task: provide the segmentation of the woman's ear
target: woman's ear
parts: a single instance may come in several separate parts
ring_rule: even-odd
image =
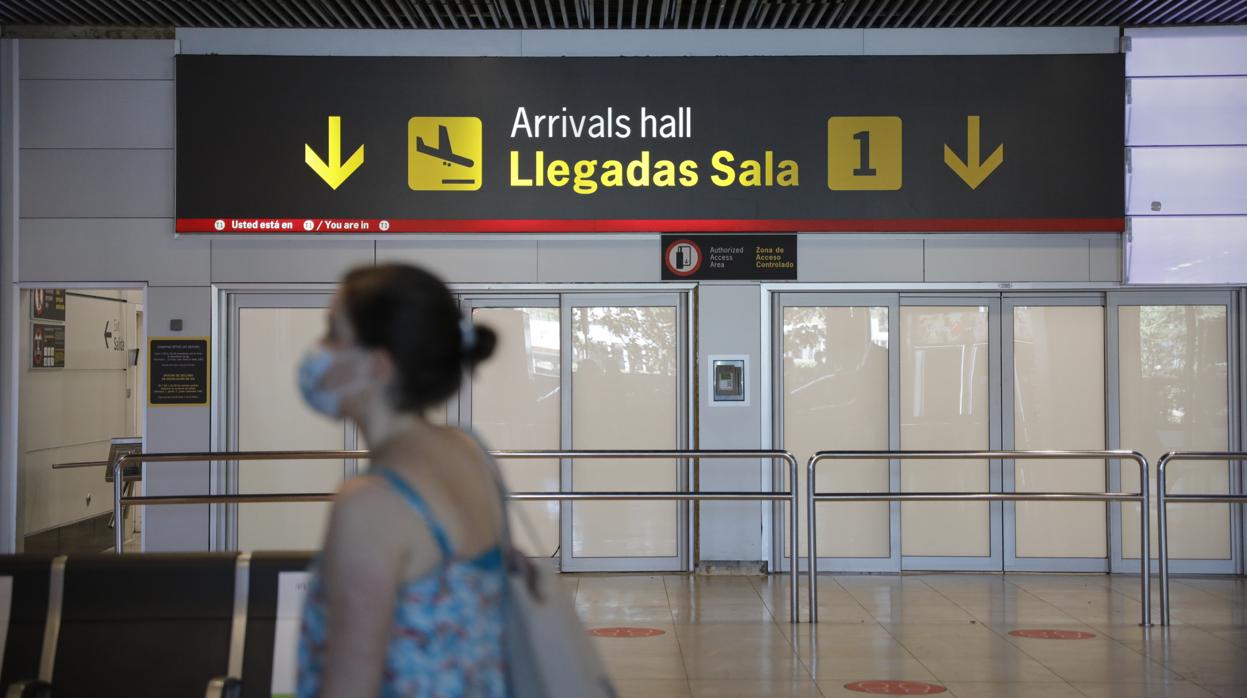
[[[378,348],[369,352],[369,375],[378,382],[383,384],[388,383],[396,378],[397,370],[396,362],[390,352],[382,348]]]

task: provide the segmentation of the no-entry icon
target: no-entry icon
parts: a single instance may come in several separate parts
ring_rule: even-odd
[[[688,239],[678,239],[668,244],[664,253],[664,261],[668,271],[673,274],[682,277],[690,276],[696,273],[701,266],[703,258],[702,250],[696,243]]]

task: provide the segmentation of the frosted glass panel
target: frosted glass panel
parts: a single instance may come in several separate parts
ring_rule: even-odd
[[[326,327],[326,311],[321,308],[244,308],[239,310],[239,350],[238,447],[245,451],[282,450],[341,450],[344,446],[344,423],[327,419],[310,410],[302,400],[294,376],[300,355],[319,340]],[[277,549],[286,550],[319,548],[330,507],[328,503],[245,504],[238,507],[238,543],[241,550]],[[340,485],[344,472],[343,460],[319,461],[265,461],[240,463],[238,491],[243,494],[294,492],[332,492]]]
[[[1247,235],[1247,216],[1180,216],[1176,217],[1137,217],[1132,220],[1132,234],[1129,246],[1127,279],[1129,283],[1217,284],[1226,283],[1247,283]]]
[[[888,307],[785,307],[783,317],[783,384],[784,446],[804,464],[816,450],[827,448],[882,450],[888,449]],[[817,516],[819,555],[841,557],[890,557],[889,504],[873,502],[820,503]],[[887,460],[836,461],[820,465],[818,490],[884,492],[889,486],[889,465]],[[798,473],[801,496],[800,517],[805,520],[805,468]],[[801,526],[799,544],[803,555],[806,550],[805,531]]]
[[[989,369],[990,365],[988,307],[901,307],[901,443],[904,450],[979,450],[988,448],[990,433]],[[970,556],[985,557],[990,555],[990,509],[987,503],[933,502],[906,502],[902,504],[902,553],[907,556]],[[987,491],[990,485],[989,464],[986,460],[902,461],[901,479],[902,491]]]
[[[494,355],[478,368],[472,382],[471,426],[491,448],[515,450],[557,450],[560,446],[560,325],[558,308],[478,308],[473,311],[473,320],[494,329],[499,339]],[[533,556],[553,557],[559,546],[559,502],[512,502],[512,528],[522,550]],[[559,460],[504,460],[498,462],[510,491],[558,491],[560,478]]]
[[[574,449],[673,449],[677,447],[678,367],[675,307],[573,307],[572,312],[572,437]],[[579,502],[573,503],[572,553],[577,557],[669,557],[677,555],[677,504],[671,501]],[[677,489],[679,484],[676,463],[664,460],[574,460],[571,485],[575,491],[652,491]]]
[[[1186,147],[1130,148],[1131,168],[1127,183],[1128,200],[1126,213],[1133,215],[1229,214],[1247,214],[1247,189],[1242,183],[1247,180],[1247,146],[1229,147]]]
[[[1177,306],[1122,306],[1119,310],[1121,443],[1148,456],[1151,467],[1151,492],[1155,492],[1155,466],[1161,454],[1175,450],[1220,451],[1228,448],[1227,309],[1223,305]],[[1230,557],[1230,515],[1228,505],[1190,504],[1169,506],[1170,556],[1175,558],[1226,559]],[[1229,466],[1224,462],[1196,462],[1175,465],[1168,490],[1173,493],[1225,493],[1229,486]],[[1121,504],[1123,556],[1138,559],[1138,504]],[[1122,491],[1137,491],[1139,484],[1138,470],[1123,462],[1121,472]],[[1153,510],[1151,543],[1156,553],[1156,521]]]
[[[1142,28],[1125,30],[1131,41],[1130,51],[1126,52],[1126,76],[1227,75],[1247,75],[1247,27],[1229,26],[1225,27]]]
[[[1104,355],[1104,308],[1096,307],[1055,306],[1051,307],[1017,307],[1014,311],[1014,419],[1015,447],[1020,450],[1101,450],[1105,448]],[[1095,503],[1016,502],[1016,556],[1102,558],[1107,557],[1105,504]],[[1052,461],[1017,460],[1014,467],[1015,489],[1020,492],[1103,492],[1106,488],[1104,461],[1088,460]]]
[[[1127,122],[1127,143],[1133,145],[1247,145],[1247,76],[1230,77],[1174,78],[1143,78],[1130,81],[1131,96]]]

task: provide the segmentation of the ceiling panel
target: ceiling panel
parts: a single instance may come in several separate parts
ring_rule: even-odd
[[[0,25],[145,27],[246,28],[510,29],[645,28],[672,29],[769,28],[776,29],[1094,26],[1156,26],[1247,23],[1247,0],[683,0],[0,0]]]

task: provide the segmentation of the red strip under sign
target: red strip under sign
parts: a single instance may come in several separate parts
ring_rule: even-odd
[[[1105,218],[1001,218],[815,219],[618,219],[571,220],[565,219],[361,219],[325,218],[178,218],[175,232],[189,234],[299,234],[362,235],[420,233],[621,233],[697,232],[787,233],[956,232],[1095,232],[1118,233],[1124,231],[1124,217]]]

